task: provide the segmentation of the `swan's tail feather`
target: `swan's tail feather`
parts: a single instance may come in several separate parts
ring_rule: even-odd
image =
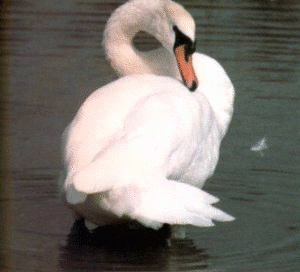
[[[167,180],[164,181],[162,186],[158,186],[142,192],[141,203],[140,207],[135,212],[135,219],[139,221],[143,224],[149,227],[158,228],[158,223],[179,224],[187,224],[204,227],[214,226],[214,221],[222,221],[222,222],[235,220],[233,219],[235,218],[215,207],[211,206],[211,204],[217,202],[219,199],[207,193],[202,190],[187,184],[182,183],[175,181]]]

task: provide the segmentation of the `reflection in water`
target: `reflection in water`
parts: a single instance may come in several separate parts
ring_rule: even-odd
[[[59,269],[62,271],[73,271],[80,268],[80,271],[101,271],[105,270],[122,271],[171,271],[192,270],[199,271],[208,267],[207,262],[209,258],[204,249],[199,250],[194,246],[193,241],[188,239],[182,240],[167,240],[170,233],[168,226],[164,226],[161,230],[157,231],[141,227],[137,229],[128,225],[99,227],[95,230],[91,232],[86,228],[83,222],[77,221],[73,225],[67,241],[67,245],[61,248],[61,253],[59,263]]]

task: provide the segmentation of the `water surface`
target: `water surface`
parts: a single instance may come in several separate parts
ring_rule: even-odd
[[[5,31],[10,34],[4,45],[10,57],[9,66],[11,96],[7,98],[12,109],[10,119],[10,129],[14,194],[7,199],[13,203],[13,239],[10,248],[14,260],[8,265],[18,271],[207,271],[297,271],[300,266],[300,167],[300,94],[299,68],[300,56],[300,3],[295,0],[248,0],[240,1],[226,0],[179,1],[192,13],[197,23],[197,50],[210,55],[220,61],[227,71],[236,88],[235,112],[231,126],[222,146],[220,161],[215,174],[206,184],[204,189],[222,200],[217,206],[237,217],[233,223],[219,223],[213,228],[189,228],[187,239],[168,246],[164,241],[142,237],[127,244],[117,241],[111,244],[105,242],[105,232],[89,237],[82,229],[72,228],[73,218],[58,197],[56,183],[61,166],[60,157],[60,135],[82,102],[92,91],[116,78],[105,60],[101,42],[104,25],[109,14],[124,1],[70,1],[40,1],[13,1],[5,16],[10,22]],[[268,148],[262,152],[251,152],[250,147],[263,137],[267,139]],[[150,39],[146,38],[136,41],[142,46],[152,46]]]

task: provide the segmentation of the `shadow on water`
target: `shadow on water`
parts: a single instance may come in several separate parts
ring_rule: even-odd
[[[197,249],[192,240],[188,239],[171,241],[168,239],[170,232],[169,227],[165,226],[158,231],[141,227],[132,229],[132,225],[110,226],[99,227],[91,232],[86,228],[83,222],[78,221],[73,224],[67,240],[67,245],[62,247],[58,266],[61,271],[74,271],[77,267],[82,271],[100,271],[104,270],[121,271],[173,271],[192,270],[199,271],[207,268],[209,257],[204,249]]]

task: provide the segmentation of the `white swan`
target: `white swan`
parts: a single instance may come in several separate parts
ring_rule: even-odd
[[[220,144],[230,122],[233,110],[234,88],[226,73],[217,61],[203,54],[193,53],[195,41],[195,23],[190,14],[180,5],[170,0],[131,0],[117,9],[108,20],[104,35],[104,43],[107,55],[113,66],[120,75],[127,75],[93,92],[82,105],[74,119],[64,133],[64,143],[65,179],[62,186],[66,201],[76,214],[98,225],[119,223],[123,220],[132,219],[157,230],[165,223],[176,225],[212,226],[214,221],[232,221],[233,217],[212,206],[219,199],[199,189],[204,185],[205,180],[212,175],[218,161]],[[139,30],[147,31],[155,36],[162,44],[164,48],[144,53],[140,52],[132,46],[132,39]],[[179,81],[182,75],[186,87]]]

